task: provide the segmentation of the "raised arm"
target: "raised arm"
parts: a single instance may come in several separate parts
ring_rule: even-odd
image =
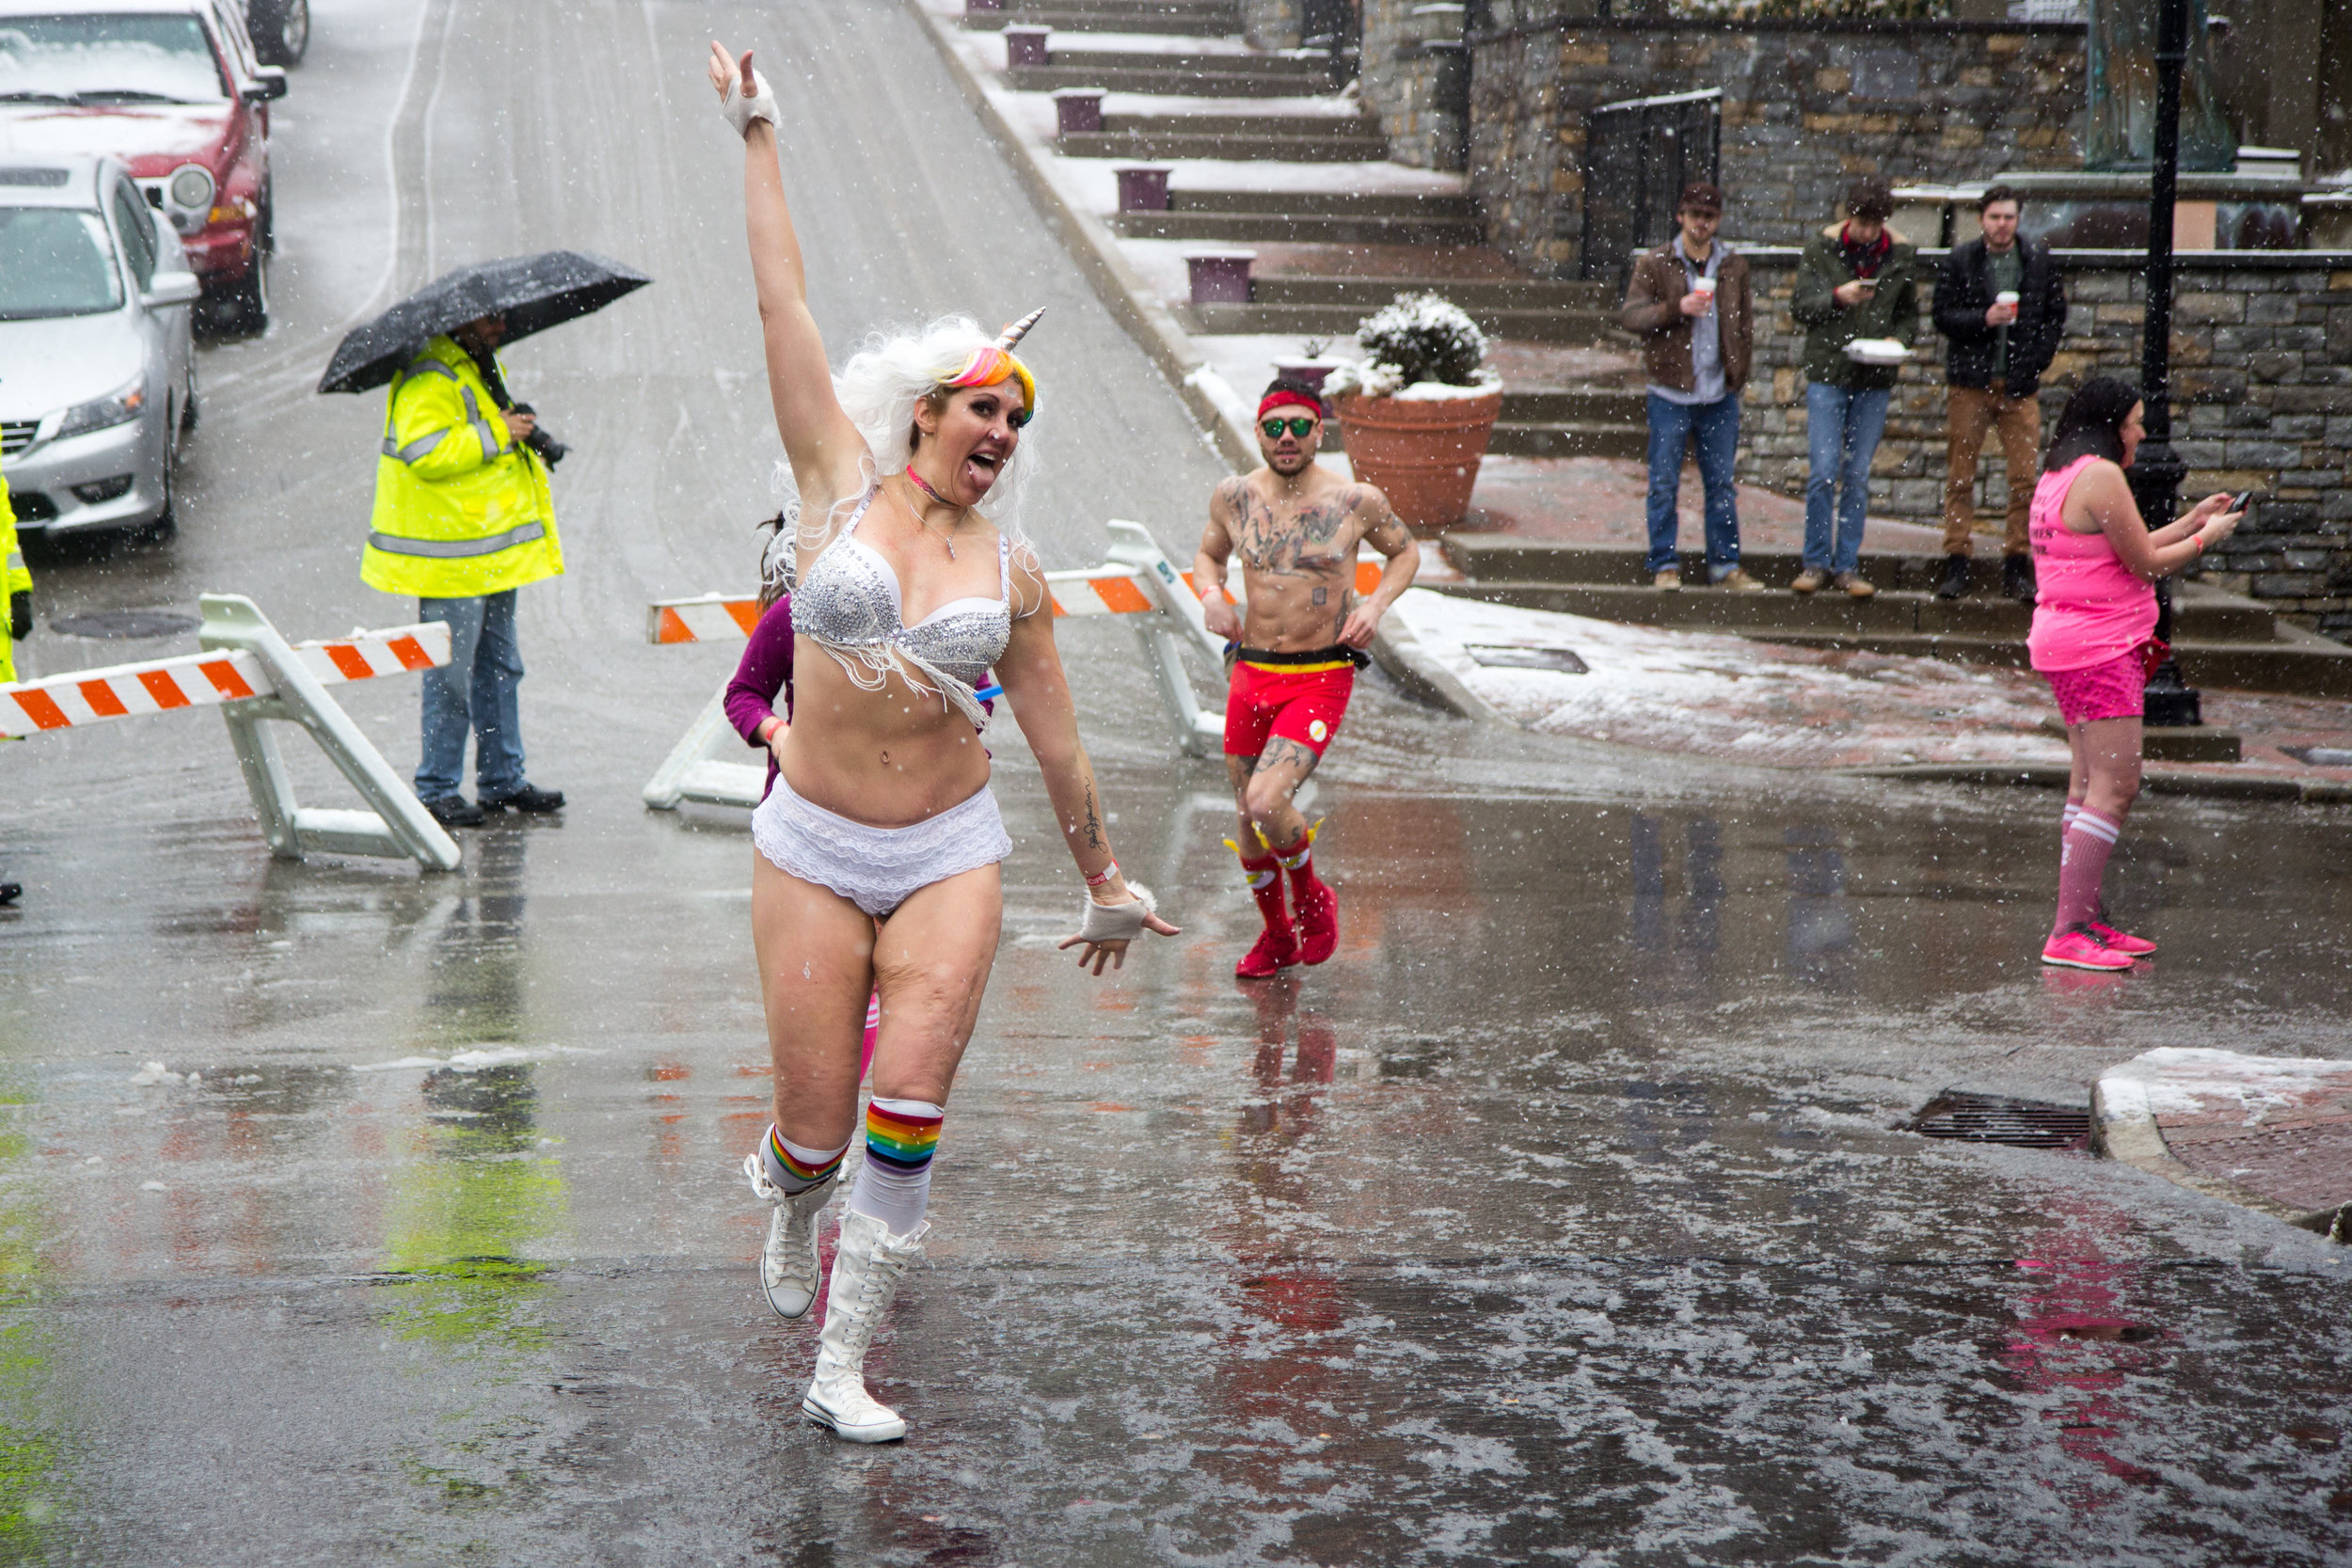
[[[1213,492],[1208,521],[1193,564],[1193,588],[1202,602],[1204,623],[1212,634],[1237,641],[1243,632],[1232,595],[1226,590],[1227,571],[1233,546],[1232,530],[1238,520],[1238,509],[1246,495],[1246,481],[1236,476],[1220,482]]]
[[[805,269],[782,182],[773,124],[774,104],[747,51],[739,61],[714,40],[707,71],[723,112],[743,132],[746,224],[772,403],[780,436],[804,501],[838,498],[863,484],[864,442],[834,396],[824,345],[807,304]]]
[[[1030,613],[1015,617],[1006,652],[994,671],[1040,768],[1066,843],[1089,889],[1089,901],[1105,909],[1136,902],[1115,862],[1091,765],[1079,737],[1073,702],[1054,639],[1043,582],[1033,573],[1016,573],[1016,601],[1040,607]],[[1131,937],[1091,941],[1081,934],[1060,945],[1084,944],[1078,961],[1100,974],[1104,958],[1120,968]],[[1141,927],[1164,936],[1178,934],[1178,928],[1147,911]],[[1089,911],[1088,927],[1094,927],[1096,915]]]
[[[1338,638],[1341,644],[1360,649],[1370,645],[1387,610],[1413,582],[1421,560],[1418,544],[1376,487],[1359,484],[1360,497],[1357,500],[1368,521],[1362,540],[1387,559],[1380,581],[1370,597],[1353,607]]]
[[[2082,512],[2105,532],[2122,565],[2145,580],[2153,582],[2193,564],[2208,548],[2229,538],[2244,515],[2227,511],[2230,496],[2220,492],[2204,499],[2166,528],[2147,530],[2122,468],[2107,461],[2091,466],[2077,481],[2067,509],[2073,510],[2078,497]]]

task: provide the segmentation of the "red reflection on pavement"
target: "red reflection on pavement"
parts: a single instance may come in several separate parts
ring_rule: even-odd
[[[2122,1293],[2137,1280],[2141,1264],[2110,1260],[2102,1254],[2100,1232],[2120,1236],[2129,1223],[2118,1211],[2084,1203],[2059,1204],[2077,1223],[2045,1234],[2016,1268],[2035,1286],[2021,1304],[2018,1324],[1998,1359],[2026,1388],[2068,1396],[2047,1415],[2059,1425],[2058,1445],[2066,1453],[2133,1485],[2157,1484],[2162,1479],[2156,1472],[2116,1456],[2109,1448],[2126,1426],[2144,1418],[2131,1404],[2126,1386],[2131,1376],[2156,1370],[2161,1359],[2160,1334],[2127,1312]],[[2058,1481],[2058,1490],[2084,1512],[2115,1502],[2116,1495],[2087,1480]]]

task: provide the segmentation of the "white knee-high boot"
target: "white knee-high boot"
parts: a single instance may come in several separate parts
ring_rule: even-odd
[[[795,1320],[808,1312],[821,1280],[816,1236],[816,1219],[834,1191],[838,1172],[798,1194],[788,1196],[768,1180],[758,1149],[746,1156],[743,1168],[755,1195],[774,1208],[761,1259],[762,1285],[770,1306],[782,1319]]]
[[[803,1413],[850,1440],[869,1443],[888,1442],[904,1437],[907,1424],[897,1413],[872,1399],[865,1387],[862,1363],[905,1270],[922,1255],[922,1240],[930,1227],[927,1222],[906,1236],[892,1236],[882,1220],[852,1210],[844,1210],[814,1376],[803,1402]]]

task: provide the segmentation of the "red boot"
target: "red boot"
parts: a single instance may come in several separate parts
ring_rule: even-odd
[[[1268,926],[1250,950],[1235,966],[1236,977],[1249,979],[1269,977],[1299,961],[1299,943],[1286,918],[1279,927]]]
[[[1300,960],[1309,965],[1321,964],[1332,956],[1339,938],[1336,893],[1315,876],[1311,860],[1314,830],[1311,828],[1305,836],[1288,850],[1275,850],[1279,864],[1289,872],[1293,906],[1296,911],[1300,936]]]
[[[1224,843],[1236,853],[1266,929],[1235,968],[1239,978],[1263,978],[1298,962],[1298,944],[1285,903],[1279,864],[1270,853],[1253,861],[1232,839]]]

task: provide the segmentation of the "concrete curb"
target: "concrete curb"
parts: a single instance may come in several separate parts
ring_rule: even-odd
[[[2309,804],[2352,804],[2352,784],[2333,780],[2300,780],[2272,776],[2228,777],[2162,768],[2144,769],[2141,784],[2147,793],[2226,800],[2269,800]],[[2013,764],[1949,763],[1847,768],[1834,770],[1846,776],[1988,786],[2067,787],[2071,769],[2057,764]]]
[[[1261,457],[1250,426],[1251,407],[1207,361],[1119,250],[1116,238],[1097,215],[1073,206],[1052,179],[1047,160],[1054,156],[1005,116],[956,47],[954,24],[928,10],[920,0],[904,0],[981,122],[1000,147],[1013,173],[1105,308],[1145,352],[1180,395],[1215,450],[1238,473],[1258,467]],[[1506,721],[1422,651],[1408,631],[1383,626],[1371,650],[1382,668],[1413,698],[1466,719]]]
[[[2152,1109],[2144,1082],[2135,1077],[2110,1076],[2100,1079],[2091,1095],[2092,1148],[2098,1153],[2200,1193],[2343,1243],[2352,1240],[2352,1204],[2312,1212],[2297,1211],[2228,1180],[2195,1172],[2170,1154]]]

